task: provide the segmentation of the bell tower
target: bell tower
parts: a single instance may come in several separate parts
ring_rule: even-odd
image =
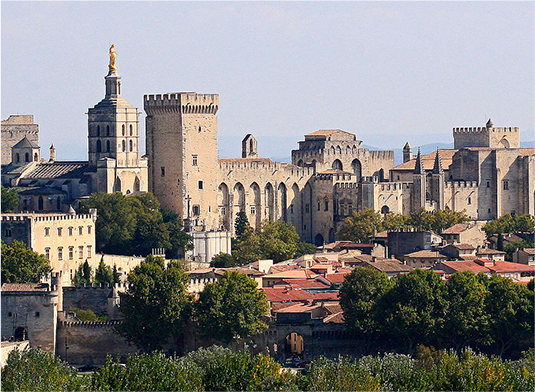
[[[88,145],[89,161],[92,166],[96,166],[98,161],[103,158],[111,158],[116,160],[116,167],[123,168],[138,167],[140,163],[139,152],[139,111],[121,97],[121,77],[118,73],[115,64],[115,51],[113,45],[110,49],[110,60],[109,71],[105,78],[105,98],[88,111]]]

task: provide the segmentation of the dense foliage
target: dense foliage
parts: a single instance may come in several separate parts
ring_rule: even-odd
[[[439,234],[445,229],[456,224],[469,221],[469,217],[463,212],[457,212],[447,209],[432,212],[421,210],[408,216],[400,214],[390,213],[383,215],[379,214],[372,209],[367,209],[360,212],[355,212],[349,217],[344,222],[337,233],[337,238],[341,240],[347,240],[357,242],[367,242],[374,231],[378,232],[386,230],[392,230],[411,227],[416,229],[425,231],[430,230]]]
[[[41,278],[47,276],[52,270],[49,260],[28,248],[24,243],[18,241],[14,241],[10,246],[2,242],[1,247],[2,260],[1,261],[1,279],[2,283],[37,283],[41,281]]]
[[[381,356],[366,356],[359,359],[340,357],[336,359],[318,358],[309,366],[305,375],[295,375],[281,370],[280,365],[271,358],[260,354],[254,356],[247,352],[238,352],[215,346],[190,353],[184,357],[167,357],[160,353],[130,355],[124,366],[109,356],[104,367],[97,372],[84,376],[78,376],[58,359],[37,349],[30,349],[21,353],[16,351],[10,354],[7,365],[2,372],[2,391],[84,391],[267,391],[450,391],[532,391],[535,387],[535,359],[533,350],[526,352],[519,361],[509,361],[476,353],[470,349],[465,349],[458,354],[453,351],[439,351],[426,347],[418,347],[416,356],[389,354]]]
[[[15,211],[18,206],[19,202],[19,198],[18,191],[14,188],[7,188],[1,185],[1,213],[10,213]]]
[[[415,270],[399,277],[392,282],[388,282],[385,274],[365,269],[355,269],[347,278],[340,291],[340,301],[348,329],[357,334],[365,343],[384,350],[397,349],[411,353],[418,344],[431,344],[437,347],[454,348],[458,350],[468,346],[476,347],[502,355],[515,346],[515,350],[528,348],[533,343],[532,339],[534,328],[533,283],[528,287],[514,283],[511,279],[496,275],[489,278],[481,274],[477,276],[469,271],[454,274],[448,281],[444,282],[433,271]]]
[[[73,283],[75,287],[80,287],[85,285],[89,285],[93,282],[93,278],[92,269],[87,260],[85,260],[78,268],[76,272],[73,279]]]
[[[120,311],[124,317],[124,322],[118,325],[118,332],[128,340],[147,352],[160,348],[168,338],[178,339],[190,314],[192,296],[186,292],[189,281],[189,277],[184,271],[180,263],[172,261],[165,267],[163,258],[150,255],[128,274],[126,291],[120,294]]]
[[[499,218],[488,222],[483,228],[488,237],[494,234],[517,233],[535,233],[535,216],[529,214],[525,214],[520,216],[508,214],[505,214]]]
[[[116,283],[120,283],[120,275],[115,265],[112,269],[110,266],[105,264],[101,258],[101,260],[95,272],[95,277],[94,281],[98,284],[108,284],[111,286]]]
[[[233,253],[238,265],[244,265],[256,261],[264,259],[272,259],[275,263],[293,258],[297,250],[297,245],[299,241],[299,236],[294,226],[281,221],[276,221],[272,222],[264,222],[259,230],[255,230],[247,226],[241,236],[240,240],[236,242]]]
[[[96,314],[96,313],[89,309],[69,308],[68,312],[73,312],[75,313],[77,318],[81,321],[106,321],[108,320],[108,316],[101,316]]]
[[[94,193],[88,199],[83,201],[80,212],[87,213],[90,208],[97,208],[98,216],[96,223],[96,235],[97,251],[110,254],[137,255],[145,256],[151,253],[153,248],[165,248],[169,258],[178,258],[184,251],[192,248],[192,238],[183,230],[177,214],[160,210],[160,204],[153,194],[149,193],[126,196],[119,192],[111,194]]]
[[[212,258],[210,265],[210,267],[219,268],[226,268],[238,266],[238,263],[236,259],[231,255],[227,253],[220,253]]]
[[[269,309],[269,305],[265,293],[257,288],[257,283],[246,275],[235,271],[227,271],[218,281],[206,285],[195,305],[195,313],[201,335],[225,343],[240,340],[263,331],[268,327],[263,319]]]

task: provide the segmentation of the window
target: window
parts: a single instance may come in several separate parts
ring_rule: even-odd
[[[129,151],[132,152],[133,150],[133,142],[131,139],[129,142]]]
[[[93,246],[89,245],[87,247],[87,258],[91,258],[92,256],[92,247]]]
[[[73,227],[69,227],[68,230],[68,235],[71,236],[73,235],[73,229],[74,229]]]
[[[329,202],[330,201],[326,200],[324,202],[324,211],[328,211],[329,209]]]
[[[110,142],[108,139],[106,142],[106,152],[110,152],[111,148],[110,147]]]
[[[317,206],[317,211],[320,211],[321,209],[321,203],[322,202],[318,201]]]
[[[20,162],[20,157],[19,153],[16,153],[16,162]]]
[[[192,155],[192,165],[194,166],[198,166],[198,155]]]
[[[203,182],[204,181],[200,180],[198,182],[198,189],[202,190],[203,188]]]
[[[165,167],[161,167],[161,176],[164,177],[165,175]]]
[[[58,228],[57,229],[57,233],[60,238],[62,235],[62,228],[60,227]]]
[[[193,205],[192,209],[193,211],[193,215],[196,216],[200,215],[200,206],[198,205]]]
[[[29,153],[25,153],[25,162],[30,162],[30,157]]]
[[[225,207],[221,207],[221,215],[223,215],[223,217],[226,213],[226,208]]]
[[[108,124],[106,127],[106,136],[110,136],[110,127]]]
[[[294,207],[292,203],[290,206],[290,214],[293,214],[294,212]]]
[[[8,312],[8,317],[12,317],[12,312]]]
[[[6,237],[10,237],[12,236],[12,232],[11,229],[6,229],[5,233]]]
[[[351,215],[353,211],[353,209],[352,204],[348,204],[348,215]]]
[[[309,204],[305,204],[305,213],[308,213],[306,214],[310,213],[310,206]]]
[[[486,187],[489,188],[490,188],[490,181],[486,181]]]
[[[79,259],[83,259],[83,254],[84,254],[83,250],[83,246],[79,246],[78,249],[78,257]]]
[[[122,151],[125,152],[126,148],[126,143],[124,139],[122,142]]]
[[[509,182],[508,180],[504,180],[503,183],[503,189],[505,190],[509,190]]]
[[[252,215],[256,215],[256,205],[255,207],[254,205],[250,207],[250,214]]]
[[[50,229],[49,227],[45,227],[44,230],[44,235],[47,237],[51,236],[50,235]]]
[[[79,234],[79,235],[83,235],[83,226],[79,226],[78,230]]]
[[[468,197],[467,202],[468,205],[471,205],[471,197]]]
[[[68,247],[68,256],[69,260],[73,260],[74,256],[74,248],[75,247],[72,246]]]
[[[40,312],[36,311],[35,313],[35,317],[40,317]]]
[[[125,126],[123,123],[122,128],[122,136],[125,136]]]
[[[48,247],[44,249],[45,251],[45,259],[46,257],[49,261],[50,259],[50,248]]]
[[[63,247],[58,247],[58,259],[59,261],[63,260]]]
[[[92,231],[92,226],[87,226],[87,234],[89,234],[90,235]]]
[[[100,136],[100,125],[97,125],[97,135],[95,136]]]
[[[130,136],[133,136],[133,125],[130,125],[129,128],[130,132]]]

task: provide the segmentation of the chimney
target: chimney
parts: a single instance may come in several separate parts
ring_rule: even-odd
[[[53,144],[50,147],[49,159],[49,163],[51,163],[55,162],[56,158],[56,150]]]

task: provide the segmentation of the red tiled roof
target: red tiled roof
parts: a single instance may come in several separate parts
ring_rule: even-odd
[[[456,149],[439,149],[439,153],[442,163],[444,170],[449,170],[449,166],[451,165],[453,156],[458,150]],[[425,171],[429,171],[433,169],[436,154],[436,150],[434,152],[421,156]],[[411,171],[415,169],[416,158],[410,160],[395,167],[393,170],[409,170]]]
[[[48,283],[4,283],[0,289],[4,292],[44,292],[49,291],[49,287]]]
[[[284,279],[281,284],[288,284],[291,288],[296,289],[329,289],[331,286],[317,280],[311,279]]]
[[[494,261],[494,265],[486,267],[490,270],[496,273],[519,272],[535,272],[535,266],[532,266],[524,264],[505,261]]]
[[[488,268],[478,264],[472,260],[467,260],[465,261],[443,261],[442,264],[452,269],[457,272],[467,271],[471,271],[475,273],[475,274],[480,273],[488,273],[490,272]]]
[[[323,323],[330,323],[343,324],[345,321],[343,315],[344,317],[344,313],[342,312],[338,312],[340,313],[333,314],[328,316],[323,319]]]
[[[442,234],[459,234],[463,232],[469,228],[470,226],[470,224],[466,223],[459,223],[461,224],[456,224],[442,231]]]
[[[320,307],[321,307],[321,304],[305,304],[299,303],[294,305],[280,309],[279,308],[278,313],[307,313]]]
[[[342,283],[345,281],[345,277],[347,274],[347,272],[337,272],[339,273],[326,274],[325,279],[332,283]]]
[[[421,250],[419,251],[410,253],[405,255],[405,257],[416,258],[440,258],[447,259],[447,256],[445,256],[441,254],[437,251],[427,250]]]
[[[287,271],[292,270],[300,269],[302,268],[298,265],[272,265],[268,271],[268,274],[275,274],[275,273]]]

